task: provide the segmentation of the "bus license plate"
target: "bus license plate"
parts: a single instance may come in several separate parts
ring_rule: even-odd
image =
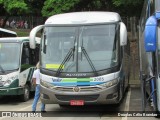
[[[73,106],[80,106],[84,105],[84,100],[70,100],[70,105]]]

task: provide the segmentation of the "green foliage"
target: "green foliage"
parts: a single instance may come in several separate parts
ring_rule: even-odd
[[[23,1],[25,0],[0,0],[0,4],[2,4],[4,9],[5,9],[6,13],[11,14],[9,15],[18,14],[26,13],[28,10],[27,4]]]
[[[68,12],[72,9],[73,9],[75,4],[79,3],[80,0],[47,0],[44,2],[44,6],[42,10],[42,15],[45,16],[51,16],[52,15],[61,13]]]
[[[8,29],[15,32],[16,32],[18,37],[20,37],[29,36],[30,30],[26,29]]]
[[[6,0],[0,0],[0,4],[1,4]]]
[[[142,4],[144,0],[112,0],[113,4],[117,6],[126,5],[124,6],[131,5],[135,6],[141,4]]]
[[[47,17],[57,14],[61,13],[77,11],[114,11],[128,15],[132,15],[131,14],[135,15],[140,14],[140,10],[142,7],[143,1],[145,0],[0,0],[0,14],[7,15],[35,15]],[[136,7],[136,11],[135,9]]]
[[[120,13],[121,14],[125,15],[125,10],[127,13],[126,15],[131,15],[133,12],[133,15],[139,16],[140,12],[136,10],[135,9],[136,6],[138,9],[141,8],[144,0],[45,0],[44,5],[42,11],[42,15],[46,17],[61,13],[75,11],[115,11]]]
[[[31,15],[36,15],[41,16],[41,12],[43,5],[44,7],[44,1],[46,0],[24,0],[28,7],[29,8],[28,13]]]
[[[113,4],[115,5],[116,9],[120,14],[121,12],[121,15],[126,16],[138,16],[139,18],[142,9],[144,0],[112,0]]]

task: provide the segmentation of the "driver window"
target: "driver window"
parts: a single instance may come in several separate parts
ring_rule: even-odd
[[[21,64],[29,64],[29,57],[30,59],[29,51],[30,53],[29,48],[29,42],[28,44],[27,42],[23,44],[22,53],[22,60]]]

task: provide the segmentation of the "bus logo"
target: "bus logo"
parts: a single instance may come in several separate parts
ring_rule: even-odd
[[[73,90],[75,92],[79,92],[80,90],[80,88],[78,87],[74,87]]]
[[[72,77],[73,76],[78,77],[81,76],[79,77],[86,76],[86,74],[85,74],[66,74],[66,76],[68,76]]]

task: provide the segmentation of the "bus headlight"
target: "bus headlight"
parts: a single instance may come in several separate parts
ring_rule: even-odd
[[[47,88],[53,89],[54,87],[54,85],[49,83],[50,82],[48,82],[41,80],[41,85]]]
[[[99,85],[107,88],[117,84],[118,83],[118,79],[114,79],[114,80],[109,81],[102,84]]]
[[[4,86],[8,86],[13,82],[9,79],[4,82]]]
[[[7,87],[14,83],[15,81],[16,83],[16,79],[18,82],[18,75],[13,75],[15,76],[7,76],[7,78],[3,79],[0,84],[2,85],[0,86],[4,86]]]
[[[9,79],[7,79],[7,80],[3,82],[3,86],[8,86],[15,80]]]

